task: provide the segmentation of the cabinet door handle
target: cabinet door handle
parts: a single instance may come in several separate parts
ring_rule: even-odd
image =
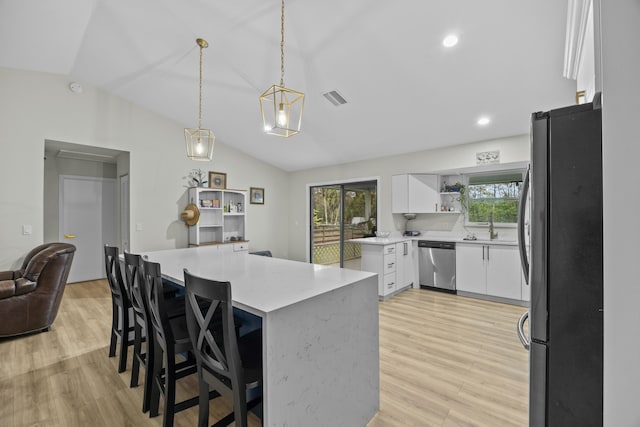
[[[439,204],[435,203],[435,210],[433,211],[438,212],[438,205]]]
[[[408,244],[409,243],[405,242],[403,244],[403,255],[408,255]]]
[[[482,248],[482,259],[484,262],[485,258],[485,245],[483,245]]]
[[[490,246],[487,246],[487,261],[491,260],[490,259]]]
[[[390,268],[392,268],[394,265],[394,263],[388,263],[387,267]]]

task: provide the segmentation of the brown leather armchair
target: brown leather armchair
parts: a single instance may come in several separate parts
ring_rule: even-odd
[[[74,245],[65,243],[48,243],[39,246],[30,251],[25,258],[21,269],[14,271],[8,271],[0,272],[0,337],[12,336],[42,330],[48,330],[55,319],[58,311],[76,248]]]

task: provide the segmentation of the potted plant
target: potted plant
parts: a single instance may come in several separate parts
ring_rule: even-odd
[[[457,200],[460,202],[461,208],[461,212],[465,212],[467,199],[466,186],[460,182],[456,182],[453,187],[457,187],[457,191],[460,194]]]

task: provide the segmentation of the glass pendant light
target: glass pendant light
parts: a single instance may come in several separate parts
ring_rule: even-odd
[[[202,57],[203,49],[208,47],[208,42],[203,39],[199,38],[195,41],[200,48],[200,66],[199,89],[199,97],[198,128],[184,128],[187,157],[192,160],[203,161],[209,161],[212,159],[215,137],[211,130],[202,128],[202,63],[203,65]]]
[[[280,84],[273,85],[260,96],[260,103],[264,132],[268,134],[284,137],[292,136],[300,132],[302,116],[304,107],[304,93],[289,89],[284,86],[284,0],[282,0],[281,15],[281,75]]]

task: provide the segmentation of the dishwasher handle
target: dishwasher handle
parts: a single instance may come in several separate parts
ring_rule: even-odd
[[[525,335],[524,328],[524,324],[527,320],[529,316],[529,312],[527,311],[520,317],[518,321],[517,328],[518,336],[523,346],[526,350],[529,350],[530,346],[530,342],[529,338]]]

